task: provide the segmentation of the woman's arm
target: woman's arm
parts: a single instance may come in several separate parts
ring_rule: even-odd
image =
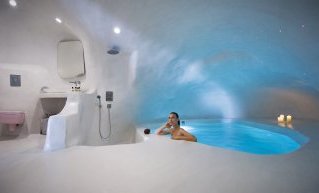
[[[167,123],[156,130],[158,131],[156,133],[159,135],[166,135],[171,133],[169,129],[170,127],[171,126]]]
[[[177,140],[183,140],[197,142],[197,138],[186,131],[184,129],[180,128],[180,130],[178,134],[176,135],[172,135],[172,139]]]

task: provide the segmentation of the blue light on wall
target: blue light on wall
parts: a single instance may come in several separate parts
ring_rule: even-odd
[[[319,71],[317,63],[319,59],[319,17],[319,4],[296,1],[286,4],[282,2],[272,3],[248,2],[244,0],[242,4],[231,7],[225,5],[223,10],[218,10],[220,14],[218,18],[197,20],[196,31],[186,32],[181,32],[181,34],[189,33],[186,39],[178,45],[169,48],[164,45],[158,46],[157,52],[150,51],[141,56],[138,63],[136,87],[139,92],[139,111],[136,118],[141,122],[164,119],[170,111],[180,112],[182,118],[231,118],[264,117],[276,119],[278,113],[292,113],[297,117],[306,117],[311,118],[319,115],[319,110],[305,108],[312,106],[319,107]],[[202,26],[200,22],[206,22]]]

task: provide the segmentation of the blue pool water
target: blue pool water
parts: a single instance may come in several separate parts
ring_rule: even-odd
[[[308,138],[296,131],[287,128],[283,128],[276,126],[250,122],[236,121],[229,122],[206,120],[197,120],[195,121],[182,121],[181,127],[183,128],[197,137],[199,143],[240,151],[256,154],[283,154],[293,152],[309,141]],[[148,125],[154,134],[156,128],[157,128],[161,125],[159,124]]]

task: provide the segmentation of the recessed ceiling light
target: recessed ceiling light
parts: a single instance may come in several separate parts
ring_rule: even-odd
[[[55,18],[55,21],[58,23],[62,23],[62,20],[59,18]]]
[[[115,34],[120,34],[121,33],[121,29],[118,27],[114,27],[113,30]]]
[[[13,7],[17,6],[17,2],[14,0],[9,0],[9,4]]]

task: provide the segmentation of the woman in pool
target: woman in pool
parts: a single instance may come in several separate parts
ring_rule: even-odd
[[[197,141],[196,137],[192,135],[180,127],[180,122],[178,114],[174,112],[171,112],[169,115],[168,120],[165,125],[164,125],[158,129],[157,133],[158,135],[162,135],[171,134],[172,137],[171,138],[175,140],[183,140],[197,142]]]

